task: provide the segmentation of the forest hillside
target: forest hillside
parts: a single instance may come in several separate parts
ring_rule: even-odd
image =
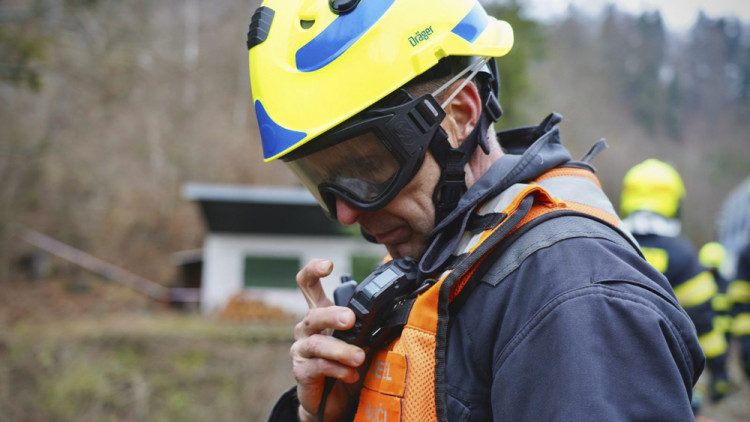
[[[0,282],[15,272],[17,259],[31,248],[17,236],[24,227],[39,231],[159,283],[170,284],[174,276],[172,256],[177,251],[199,248],[205,229],[195,204],[181,198],[181,187],[186,181],[283,186],[296,183],[282,163],[263,164],[249,89],[245,35],[256,1],[220,0],[8,0],[0,3]],[[526,19],[520,2],[485,2],[494,13],[515,25],[517,46],[500,64],[502,83],[500,99],[506,112],[498,128],[539,123],[551,110],[563,114],[563,142],[580,158],[596,140],[605,137],[610,147],[593,160],[606,190],[617,203],[621,178],[629,167],[651,156],[673,162],[685,179],[688,194],[684,209],[686,234],[698,244],[710,240],[722,199],[750,170],[750,27],[736,20],[701,17],[687,35],[668,32],[657,12],[634,16],[611,7],[599,16],[588,16],[571,9],[563,20],[541,23]]]

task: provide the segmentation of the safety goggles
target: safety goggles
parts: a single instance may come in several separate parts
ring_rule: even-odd
[[[399,89],[374,106],[362,113],[354,120],[348,121],[288,155],[284,160],[330,216],[336,219],[336,196],[355,207],[367,211],[375,211],[385,206],[411,181],[421,166],[427,150],[435,136],[447,136],[440,126],[445,116],[444,108],[464,86],[459,87],[442,105],[437,102],[436,97],[467,72],[472,72],[463,85],[468,83],[487,62],[489,58],[477,61],[432,93],[415,98],[404,89]]]

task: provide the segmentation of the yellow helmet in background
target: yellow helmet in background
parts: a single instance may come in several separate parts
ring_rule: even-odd
[[[685,190],[683,182],[679,174],[674,167],[662,161],[655,159],[648,159],[629,170],[624,177],[620,204],[622,217],[626,217],[634,211],[648,211],[656,213],[668,218],[677,218],[681,202],[685,195]]]
[[[499,57],[508,53],[513,44],[513,33],[509,24],[489,16],[476,0],[265,0],[253,16],[248,35],[249,69],[252,93],[266,162],[284,156],[362,111],[434,66],[442,58],[450,56],[470,56]]]
[[[709,268],[720,268],[725,260],[727,255],[726,250],[719,242],[711,241],[702,246],[699,252],[699,260],[702,266]]]

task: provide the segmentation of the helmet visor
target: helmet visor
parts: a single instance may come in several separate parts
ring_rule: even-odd
[[[394,183],[402,167],[400,162],[388,149],[380,138],[370,129],[346,140],[288,163],[296,175],[330,215],[335,215],[335,196],[339,196],[360,208],[369,209],[381,202]]]
[[[330,133],[322,135],[314,144],[304,146],[285,159],[297,176],[318,200],[332,218],[336,218],[336,196],[361,210],[372,211],[382,208],[396,196],[401,189],[409,183],[421,166],[427,149],[435,136],[447,136],[439,125],[446,114],[430,93],[415,99],[405,91],[399,90],[384,101],[386,106],[369,110],[359,120],[343,125]]]

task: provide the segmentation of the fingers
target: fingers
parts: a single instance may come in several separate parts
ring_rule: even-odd
[[[302,420],[315,420],[308,417],[315,414],[320,401],[326,377],[341,380],[343,384],[337,383],[326,407],[326,414],[337,409],[339,414],[344,410],[351,397],[346,390],[342,390],[341,386],[358,382],[360,378],[358,368],[364,364],[366,356],[362,349],[347,343],[330,335],[334,330],[345,330],[353,327],[355,320],[354,312],[346,307],[334,306],[333,302],[325,295],[320,279],[330,275],[333,269],[333,264],[330,260],[316,259],[311,261],[300,270],[296,277],[296,281],[306,300],[310,309],[304,319],[295,326],[295,341],[290,350],[293,363],[293,373],[297,382],[297,392],[300,403],[300,416],[306,416]]]
[[[333,263],[327,260],[315,259],[304,266],[297,275],[296,280],[308,303],[310,309],[304,319],[295,326],[295,341],[290,350],[293,363],[293,373],[297,383],[297,393],[300,404],[300,420],[316,420],[312,416],[316,413],[323,391],[326,377],[340,380],[344,383],[336,383],[333,394],[329,397],[326,413],[340,414],[345,408],[351,397],[346,390],[342,390],[341,386],[355,383],[360,380],[358,368],[364,364],[366,357],[362,349],[329,335],[335,330],[345,330],[353,327],[355,320],[354,312],[346,307],[334,306],[323,290],[320,279],[331,274]]]
[[[356,382],[359,377],[356,369],[365,362],[365,354],[362,349],[329,336],[315,335],[301,341],[295,342],[290,351],[293,362],[293,371],[298,384],[307,384],[318,381],[323,377],[330,377],[340,379],[348,383]]]
[[[357,367],[363,363],[365,355],[364,351],[360,348],[329,336],[316,335],[296,343],[292,347],[291,353],[293,358],[301,360],[321,358],[329,361],[336,362],[353,367]]]
[[[346,307],[334,306],[326,306],[328,307],[316,308],[309,310],[304,319],[295,326],[295,341],[316,334],[324,333],[329,334],[334,330],[345,330],[350,328],[354,325],[355,319],[354,311]]]
[[[332,303],[325,294],[321,284],[320,279],[331,274],[333,267],[332,261],[321,259],[313,259],[299,271],[296,277],[296,281],[304,296],[310,308],[322,307],[331,305]]]
[[[303,320],[295,328],[295,341],[290,351],[294,365],[294,373],[299,383],[306,383],[324,376],[342,379],[346,382],[355,382],[358,378],[355,370],[364,362],[365,356],[364,350],[323,333],[335,330],[345,330],[354,326],[355,316],[352,310],[346,307],[330,306],[328,307],[311,309]]]
[[[305,385],[320,382],[323,377],[329,377],[342,380],[347,383],[353,383],[359,380],[359,375],[357,369],[365,361],[365,354],[363,350],[351,345],[341,342],[341,345],[332,346],[326,343],[333,340],[340,341],[327,336],[314,336],[292,348],[291,353],[293,360],[293,372],[298,384]]]

